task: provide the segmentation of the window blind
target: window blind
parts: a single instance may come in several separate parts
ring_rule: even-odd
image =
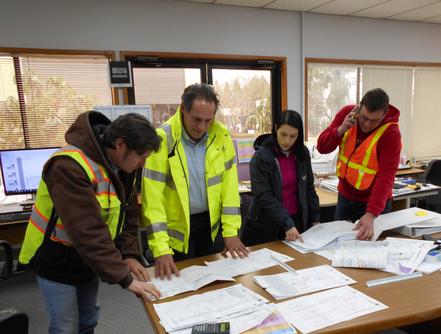
[[[0,56],[0,149],[19,148],[24,148],[25,146],[23,132],[23,128],[21,120],[20,107],[18,101],[18,95],[17,86],[15,80],[15,76],[13,58],[9,56]]]
[[[412,144],[412,134],[411,130],[412,116],[412,96],[413,74],[413,68],[409,67],[400,67],[396,66],[392,67],[380,66],[363,66],[361,69],[361,88],[362,96],[369,90],[375,88],[381,88],[389,94],[390,103],[400,110],[400,114],[399,123],[402,136],[402,140],[403,146],[402,150],[409,158]]]
[[[112,98],[108,70],[108,59],[104,56],[90,56],[22,55],[15,58],[15,65],[12,57],[2,57],[0,79],[2,86],[0,93],[0,121],[2,125],[0,144],[5,148],[36,147],[44,147],[61,146],[65,144],[64,137],[65,132],[80,113],[91,109],[96,105],[112,105]],[[13,127],[17,136],[11,136],[3,129]],[[14,69],[14,81],[9,80],[11,64]],[[15,105],[13,109],[5,106],[5,101],[9,101],[9,105]]]
[[[437,101],[439,100],[441,89],[441,69],[437,68],[415,68],[414,96],[413,117],[412,121],[413,145],[411,154],[416,158],[439,158],[441,154],[441,128],[440,105]]]

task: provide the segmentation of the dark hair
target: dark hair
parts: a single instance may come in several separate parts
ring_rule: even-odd
[[[118,117],[115,121],[112,122],[104,129],[102,139],[104,147],[115,148],[115,140],[118,138],[122,138],[130,151],[132,150],[139,154],[143,154],[147,151],[158,151],[160,146],[161,140],[151,123],[143,116],[137,113],[129,113]]]
[[[209,102],[213,102],[215,105],[215,110],[217,111],[219,103],[219,100],[216,92],[213,86],[205,83],[198,84],[193,84],[185,88],[183,93],[181,97],[181,109],[183,109],[188,113],[192,108],[194,100],[199,99]]]
[[[383,89],[379,88],[374,88],[376,89],[372,89],[365,93],[360,103],[360,106],[365,106],[365,107],[368,111],[372,112],[380,110],[387,111],[389,104],[389,97],[385,91]]]
[[[277,129],[281,126],[285,124],[298,129],[298,136],[291,150],[295,153],[298,158],[304,158],[305,154],[304,144],[303,123],[301,116],[297,111],[291,110],[285,110],[279,113],[272,131],[275,142],[278,146],[277,137]]]

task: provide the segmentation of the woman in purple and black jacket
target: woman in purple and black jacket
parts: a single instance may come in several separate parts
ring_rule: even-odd
[[[299,113],[292,110],[287,110],[280,113],[272,133],[259,136],[254,143],[255,153],[250,164],[250,172],[253,202],[248,212],[247,222],[242,235],[242,239],[246,245],[250,245],[277,240],[301,240],[300,234],[315,224],[320,223],[320,213],[319,200],[314,187],[314,181],[309,151],[304,144],[303,123]]]

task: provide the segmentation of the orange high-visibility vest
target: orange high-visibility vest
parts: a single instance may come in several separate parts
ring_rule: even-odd
[[[398,123],[392,122],[384,124],[372,133],[356,148],[357,130],[357,126],[355,126],[346,131],[340,144],[336,172],[337,176],[341,179],[346,179],[347,182],[358,190],[364,190],[370,187],[378,171],[377,144],[379,140],[390,125]]]

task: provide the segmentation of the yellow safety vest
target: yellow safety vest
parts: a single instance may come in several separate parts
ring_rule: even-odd
[[[147,227],[148,242],[155,258],[167,254],[173,254],[172,249],[182,252],[187,253],[188,249],[190,226],[190,213],[187,159],[181,140],[182,128],[181,113],[179,109],[174,115],[156,131],[162,139],[160,151],[151,154],[147,160],[143,173],[142,190],[142,206],[144,221]],[[237,232],[241,225],[240,206],[240,199],[238,191],[238,181],[235,152],[230,134],[226,128],[220,122],[214,121],[208,133],[208,138],[206,146],[205,173],[211,229],[212,241],[217,236],[221,221],[223,238],[237,236]]]
[[[87,174],[95,190],[96,199],[100,205],[102,217],[109,229],[112,239],[116,238],[121,203],[117,196],[115,189],[104,168],[92,160],[80,149],[74,146],[66,146],[55,152],[49,160],[57,156],[66,156],[71,158],[80,164]],[[28,264],[33,257],[43,241],[45,232],[53,209],[53,203],[44,180],[42,179],[39,184],[35,203],[28,223],[24,240],[19,257],[19,263]],[[58,218],[53,232],[50,237],[53,241],[61,243],[67,246],[71,246],[71,241],[64,228],[62,221]]]

